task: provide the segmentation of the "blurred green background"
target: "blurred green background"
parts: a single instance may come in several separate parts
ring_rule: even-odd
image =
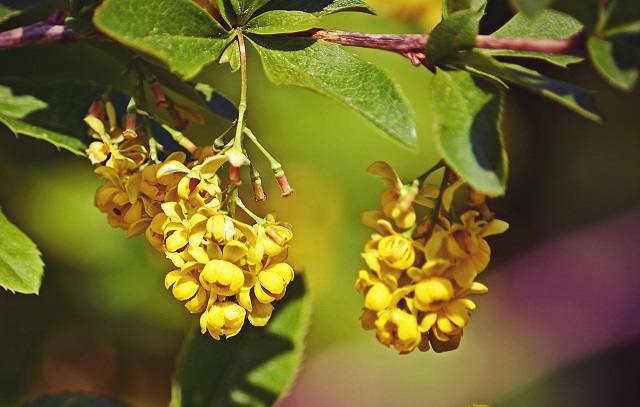
[[[369,233],[360,223],[361,212],[376,208],[383,185],[364,171],[373,160],[388,160],[408,182],[439,160],[430,135],[429,101],[425,97],[431,74],[390,53],[351,49],[355,53],[379,65],[398,81],[415,108],[421,142],[420,153],[411,153],[389,140],[348,109],[305,90],[275,87],[264,78],[256,53],[250,53],[249,122],[253,130],[284,164],[296,195],[284,200],[269,181],[268,202],[253,209],[263,212],[273,210],[294,226],[296,234],[291,252],[294,265],[309,276],[315,308],[302,372],[283,406],[463,406],[476,401],[498,405],[637,405],[640,401],[640,324],[636,310],[640,303],[640,252],[640,91],[627,96],[609,88],[584,63],[566,71],[537,65],[548,74],[593,88],[608,121],[603,125],[592,124],[555,105],[516,89],[509,93],[504,128],[512,165],[508,196],[492,203],[499,217],[512,223],[510,232],[493,240],[493,265],[480,277],[492,290],[477,301],[478,306],[458,351],[444,354],[419,353],[401,357],[377,343],[373,334],[361,330],[358,321],[362,300],[352,286],[362,262],[359,253]],[[93,206],[93,195],[100,182],[87,161],[26,137],[15,138],[6,128],[0,128],[0,203],[7,216],[36,241],[45,256],[46,272],[40,296],[22,296],[0,291],[0,405],[14,406],[39,394],[68,390],[111,394],[138,406],[163,406],[169,398],[171,376],[182,337],[193,318],[163,288],[163,274],[171,268],[142,238],[127,240],[121,231],[109,228],[104,216]],[[415,32],[422,27],[378,17],[347,14],[326,19],[326,26],[368,32]],[[238,76],[212,65],[200,76],[237,101]],[[492,0],[484,30],[488,32],[505,21],[511,13],[504,3]]]

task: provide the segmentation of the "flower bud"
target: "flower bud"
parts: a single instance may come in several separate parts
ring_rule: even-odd
[[[155,82],[151,84],[151,88],[153,93],[156,100],[156,105],[158,109],[166,109],[170,106],[163,88],[162,87],[158,82]]]

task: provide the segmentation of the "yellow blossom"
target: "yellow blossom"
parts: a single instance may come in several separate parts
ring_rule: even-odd
[[[259,273],[254,289],[254,293],[259,302],[266,304],[281,299],[284,295],[287,287],[294,277],[294,272],[291,266],[286,263],[277,263],[266,268]]]
[[[207,284],[208,288],[216,295],[229,296],[238,294],[244,283],[244,275],[241,269],[232,263],[224,260],[211,260],[204,268],[201,277],[202,281]]]
[[[408,353],[414,350],[418,345],[421,339],[421,334],[419,331],[417,321],[415,316],[400,309],[395,308],[380,313],[375,323],[376,331],[376,335],[380,342],[387,346],[393,347],[402,354]]]
[[[458,284],[462,286],[469,286],[473,281],[477,274],[485,270],[490,260],[491,250],[489,245],[485,238],[489,236],[504,233],[508,228],[508,223],[495,219],[488,222],[482,219],[478,220],[479,213],[475,211],[469,211],[460,216],[462,224],[451,224],[447,221],[444,226],[436,225],[432,235],[425,247],[426,256],[430,259],[441,259],[452,262],[451,273]]]
[[[246,315],[246,309],[233,302],[222,302],[213,304],[211,308],[203,313],[200,319],[200,325],[203,333],[207,331],[214,339],[219,340],[223,335],[227,338],[233,337],[239,333],[244,323]]]

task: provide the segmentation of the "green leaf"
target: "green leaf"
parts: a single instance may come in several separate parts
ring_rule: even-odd
[[[206,64],[218,60],[231,38],[230,34],[208,13],[190,0],[106,0],[96,11],[94,18],[95,25],[106,34],[127,46],[149,54],[165,62],[173,71],[187,78],[195,76]]]
[[[394,139],[410,147],[416,147],[417,143],[416,128],[414,114],[402,92],[385,73],[373,65],[363,61],[334,44],[297,37],[260,37],[252,36],[251,38],[259,53],[268,78],[277,85],[292,85],[307,88],[341,102],[355,110]]]
[[[529,17],[521,12],[517,14],[501,28],[491,35],[498,37],[526,38],[549,39],[567,39],[579,33],[583,26],[574,18],[562,13],[555,11],[547,10],[534,17]],[[583,58],[576,56],[538,53],[532,52],[505,50],[487,50],[486,52],[494,56],[499,56],[520,58],[539,59],[561,67],[566,67],[571,64],[581,62]]]
[[[599,0],[513,0],[514,6],[525,14],[532,17],[542,13],[545,8],[552,8],[567,14],[575,18],[583,24],[587,28],[593,30],[598,22],[600,7]]]
[[[223,53],[219,61],[220,64],[228,63],[232,72],[235,72],[239,70],[241,66],[240,53],[239,43],[237,41],[233,41],[233,42],[229,44]]]
[[[638,68],[640,65],[640,59],[638,56],[639,51],[624,42],[613,39],[611,40],[606,40],[593,36],[589,38],[587,46],[592,63],[601,76],[613,86],[625,91],[631,91],[637,82],[639,77]]]
[[[638,24],[640,20],[640,1],[636,0],[611,0],[608,5],[604,14],[603,31],[612,32],[620,30],[630,26],[634,26]]]
[[[303,356],[305,338],[310,316],[310,297],[307,291],[304,275],[299,275],[288,289],[284,300],[275,304],[274,314],[266,327],[252,327],[247,321],[238,336],[215,342],[208,334],[202,335],[198,329],[194,329],[188,338],[180,356],[173,392],[171,406],[182,407],[239,406],[265,407],[270,406],[285,395],[297,372]]]
[[[551,79],[533,70],[514,64],[502,63],[481,51],[470,51],[472,52],[461,53],[448,61],[450,66],[466,70],[475,74],[487,74],[528,90],[562,105],[588,119],[597,122],[601,122],[602,118],[594,102],[592,93],[584,88],[568,83]]]
[[[437,146],[449,166],[461,177],[476,189],[491,196],[504,195],[506,187],[508,170],[508,160],[502,138],[501,126],[503,97],[502,91],[484,79],[476,78],[464,71],[448,71],[438,70],[432,80],[428,95],[433,111],[433,120]]]
[[[321,16],[334,13],[348,11],[355,11],[373,14],[373,9],[365,2],[361,0],[272,0],[258,12],[262,12],[272,10],[295,10],[302,11],[313,14],[317,16]]]
[[[479,30],[479,22],[483,15],[483,10],[470,10],[457,11],[437,25],[431,34],[427,43],[426,50],[427,60],[429,64],[436,65],[444,58],[461,50],[473,49]]]
[[[40,289],[42,277],[44,270],[44,265],[41,259],[41,254],[33,241],[8,220],[0,209],[0,286],[13,292],[18,292],[26,294],[37,294]]]
[[[85,143],[80,139],[86,135],[86,128],[82,121],[91,102],[105,90],[101,88],[68,82],[57,82],[44,85],[37,85],[29,81],[12,78],[0,78],[0,121],[16,134],[21,134],[44,140],[60,148],[65,149],[78,155],[84,155]]]
[[[127,405],[113,399],[107,398],[103,398],[98,396],[85,394],[79,394],[63,393],[63,394],[47,396],[40,398],[25,405],[24,407],[127,407]]]
[[[261,14],[249,21],[246,27],[246,31],[255,34],[273,34],[292,33],[304,31],[317,27],[320,19],[312,14],[300,11],[295,11],[273,10]]]
[[[44,1],[45,0],[2,0],[0,3],[0,23],[5,21],[20,14]]]

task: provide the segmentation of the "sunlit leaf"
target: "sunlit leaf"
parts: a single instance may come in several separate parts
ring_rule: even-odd
[[[474,77],[467,72],[438,70],[431,83],[427,93],[433,110],[434,129],[437,147],[448,164],[456,173],[476,189],[492,196],[496,196],[505,194],[508,170],[508,158],[503,144],[501,127],[503,96],[502,91],[486,80]]]
[[[197,74],[203,66],[218,59],[231,38],[228,32],[208,13],[190,0],[106,0],[97,10],[94,17],[94,23],[103,32],[122,44],[149,54],[163,61],[175,72],[185,77],[191,77]]]
[[[300,11],[295,11],[273,10],[259,15],[251,20],[246,26],[247,32],[258,34],[274,34],[291,33],[305,31],[318,26],[319,19],[312,14]]]
[[[36,294],[39,292],[44,269],[44,265],[41,259],[41,253],[31,239],[10,222],[0,209],[0,286],[10,291],[28,294]]]
[[[431,64],[436,65],[444,58],[461,50],[466,50],[474,48],[479,29],[479,24],[483,14],[483,10],[468,9],[456,12],[450,15],[435,27],[429,38],[426,49],[427,60]]]
[[[406,99],[394,82],[382,71],[373,65],[363,61],[336,45],[320,41],[316,42],[305,38],[285,37],[251,37],[261,57],[266,74],[271,81],[278,85],[292,85],[307,88],[343,103],[356,111],[391,137],[407,146],[413,147],[417,145],[416,128],[414,114]]]
[[[562,13],[551,10],[547,10],[534,17],[529,17],[522,13],[516,15],[500,29],[493,33],[493,36],[500,37],[523,38],[550,39],[567,39],[579,33],[583,26],[574,18]],[[555,54],[551,54],[521,51],[503,50],[488,50],[487,52],[494,56],[514,57],[521,58],[540,59],[555,65],[565,67],[571,64],[580,62],[584,59],[578,56]]]

